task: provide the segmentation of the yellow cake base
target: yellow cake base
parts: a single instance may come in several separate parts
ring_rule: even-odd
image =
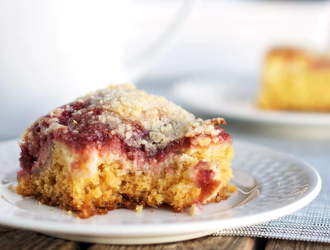
[[[122,207],[133,209],[141,205],[146,206],[157,207],[164,203],[168,204],[173,207],[176,211],[182,211],[187,207],[191,206],[200,196],[201,190],[191,178],[191,172],[196,164],[200,161],[205,160],[211,162],[215,160],[219,163],[220,169],[220,174],[218,178],[221,184],[214,196],[204,202],[218,202],[228,197],[227,190],[232,173],[230,163],[234,153],[231,144],[226,143],[219,145],[211,145],[208,147],[200,147],[192,149],[188,149],[184,152],[177,155],[166,158],[164,163],[167,167],[162,168],[159,173],[145,173],[141,171],[134,172],[117,161],[111,162],[106,161],[98,166],[97,173],[90,177],[82,178],[81,176],[76,177],[70,172],[63,159],[63,148],[55,144],[53,151],[52,158],[47,166],[39,173],[24,176],[20,178],[16,191],[23,196],[35,196],[41,203],[59,207],[68,210],[76,211],[79,217],[86,218],[96,214],[104,214],[111,210]],[[134,163],[126,162],[125,166]],[[168,171],[168,167],[172,170]]]
[[[267,56],[263,73],[261,88],[258,98],[258,106],[263,109],[302,111],[330,112],[330,58],[313,54],[309,52],[295,49],[274,49]]]

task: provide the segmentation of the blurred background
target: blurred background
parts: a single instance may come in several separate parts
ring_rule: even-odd
[[[116,4],[97,1],[99,10],[92,11],[86,1],[69,1],[75,4],[66,4],[67,13],[63,13],[61,6],[44,0],[40,9],[41,1],[36,1],[34,8],[38,13],[17,1],[0,1],[0,35],[0,102],[2,107],[0,111],[0,140],[17,138],[32,121],[56,107],[70,101],[75,97],[90,91],[123,81],[132,81],[141,88],[153,93],[163,95],[204,118],[222,115],[221,111],[208,112],[207,107],[198,110],[183,101],[172,91],[178,83],[199,79],[199,84],[210,81],[227,85],[238,82],[235,88],[247,90],[252,101],[256,97],[267,52],[279,46],[301,48],[323,54],[329,53],[330,37],[330,2],[294,0],[290,1],[260,0],[190,0],[145,0],[125,1]],[[275,125],[278,132],[278,123],[267,122],[268,127],[239,117],[226,117],[233,128],[238,127],[238,131],[248,132],[250,127],[259,133],[264,130],[268,133],[271,125]],[[298,135],[306,135],[308,129],[301,124],[293,129]],[[329,134],[329,122],[319,126],[322,120],[315,129]],[[131,70],[124,67],[125,62],[138,65],[138,70]],[[106,17],[113,16],[117,19],[97,19],[102,8]],[[292,129],[292,121],[281,125],[282,130]],[[107,41],[101,44],[94,42],[103,38]],[[72,38],[70,45],[66,40],[67,36]],[[330,119],[326,115],[317,119]],[[77,61],[71,60],[69,56],[76,57]],[[246,122],[244,128],[240,127],[242,122]],[[64,20],[64,15],[73,16]],[[125,50],[120,46],[125,42]],[[116,61],[108,61],[112,56]],[[94,58],[94,54],[101,55]]]
[[[146,77],[151,78],[177,77],[192,74],[210,72],[245,75],[259,75],[265,54],[270,49],[276,46],[290,46],[315,50],[323,52],[329,50],[330,38],[330,3],[326,1],[313,1],[296,0],[290,1],[266,0],[262,1],[226,0],[203,0],[194,2],[193,12],[168,51],[148,72]],[[181,6],[182,1],[161,1],[140,0],[135,1],[133,14],[138,26],[134,33],[133,48],[139,46],[152,39],[156,31],[161,32],[162,28],[169,22]],[[137,38],[143,36],[143,40]]]

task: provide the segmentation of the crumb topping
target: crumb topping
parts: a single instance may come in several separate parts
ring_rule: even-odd
[[[40,118],[23,134],[23,140],[28,140],[32,137],[31,133],[38,134],[42,141],[50,138],[59,140],[74,147],[82,148],[89,147],[95,147],[99,150],[108,140],[122,140],[128,147],[137,148],[151,155],[165,148],[170,143],[184,137],[192,138],[197,137],[196,143],[202,146],[206,146],[213,141],[216,142],[221,134],[223,140],[230,136],[222,130],[218,128],[218,124],[225,124],[224,118],[218,118],[204,121],[200,119],[196,119],[192,114],[184,110],[180,107],[160,96],[149,95],[144,91],[136,89],[133,85],[126,84],[122,85],[111,86],[103,90],[99,90],[77,99],[73,102],[56,109],[52,111],[47,115]]]

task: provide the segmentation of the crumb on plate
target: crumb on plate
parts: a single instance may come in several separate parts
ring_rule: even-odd
[[[202,212],[203,211],[202,204],[196,201],[195,201],[193,205],[190,208],[190,215],[193,216],[200,215]]]
[[[15,188],[13,184],[10,184],[9,186],[9,190],[15,193],[16,193],[16,192]]]
[[[230,193],[235,193],[237,191],[237,187],[234,185],[229,185],[228,190]]]
[[[143,205],[137,205],[136,208],[136,212],[138,212],[138,213],[142,212],[143,208]]]

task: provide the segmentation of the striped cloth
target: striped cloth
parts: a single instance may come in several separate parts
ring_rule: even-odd
[[[213,236],[243,236],[260,237],[281,239],[309,241],[330,243],[330,156],[330,140],[326,141],[313,141],[305,139],[296,140],[288,139],[278,139],[237,135],[238,138],[262,144],[272,148],[290,153],[304,160],[314,167],[319,173],[322,179],[322,190],[316,199],[307,206],[300,210],[292,214],[276,220],[256,225],[231,229],[221,230]]]

